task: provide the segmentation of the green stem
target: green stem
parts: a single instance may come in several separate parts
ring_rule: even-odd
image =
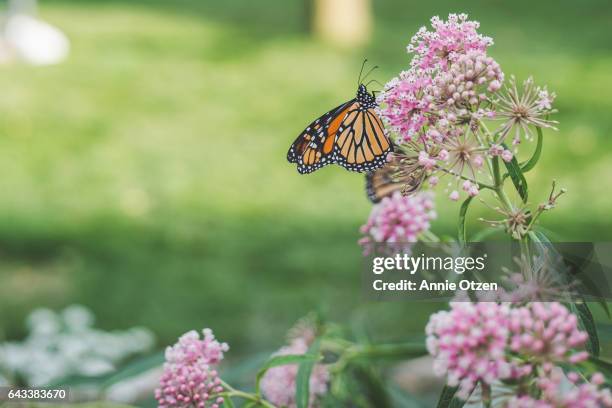
[[[345,350],[331,367],[332,372],[342,372],[350,362],[361,359],[390,359],[401,360],[419,357],[427,354],[427,349],[421,344],[401,343],[399,344],[385,344],[371,345],[355,344]]]
[[[543,212],[542,210],[538,209],[534,215],[533,216],[530,222],[527,227],[527,231],[531,231],[532,228],[537,220]]]
[[[427,241],[436,243],[440,242],[440,238],[432,232],[430,230],[426,230],[421,233],[421,237],[426,239]]]
[[[500,173],[499,158],[495,156],[492,160],[492,169],[495,186],[495,191],[500,201],[504,207],[508,211],[512,210],[512,206],[503,188],[504,183]]]
[[[493,168],[492,163],[490,158],[485,154],[485,160],[489,169],[491,175],[492,173],[493,175]],[[473,133],[476,138],[478,142],[481,146],[486,146],[485,144],[482,140],[477,131],[473,132]],[[487,133],[489,139],[490,138],[490,134],[487,128],[485,126],[484,128]]]
[[[500,170],[499,161],[499,157],[488,158],[487,156],[486,161],[488,166],[494,182],[493,190],[495,191],[498,198],[501,203],[506,210],[511,210],[512,206],[508,198],[503,189],[504,180],[502,179]],[[484,122],[480,121],[481,129],[483,129],[486,135],[489,142],[493,141],[493,136],[489,130]],[[484,145],[482,139],[479,137],[478,132],[474,132],[474,134],[481,145]]]
[[[477,181],[463,175],[461,175],[451,170],[446,169],[438,166],[437,169],[442,171],[453,176],[458,177],[461,179],[476,183],[479,187],[481,189],[486,189],[495,190],[495,186],[485,183]]]
[[[507,211],[512,211],[512,205],[504,190],[504,180],[501,176],[499,160],[499,157],[493,157],[491,161],[491,166],[490,168],[493,176],[496,195],[497,195],[501,203]],[[521,256],[525,258],[529,265],[531,265],[531,259],[529,243],[529,238],[526,234],[520,240]],[[492,143],[496,141],[484,122],[478,121],[486,134],[489,142]],[[532,219],[527,229],[528,232],[532,225],[541,213],[537,213]],[[483,388],[483,398],[484,400],[485,388],[485,384],[482,384]],[[482,144],[481,139],[477,140]],[[490,406],[490,400],[488,405],[485,406]],[[490,388],[488,388],[489,394],[490,392]]]
[[[525,234],[520,240],[521,256],[524,257],[524,258],[527,263],[527,265],[531,266],[531,260],[532,262],[530,251],[530,247],[529,236]],[[529,278],[527,277],[523,277],[527,279]]]
[[[222,380],[221,381],[221,385],[227,390],[214,395],[219,396],[224,398],[228,398],[235,397],[244,399],[250,401],[267,408],[277,408],[277,407],[259,396],[249,393],[234,389],[234,388]]]
[[[490,143],[494,141],[493,136],[493,135],[489,129],[488,128],[485,122],[481,120],[478,120],[478,122],[481,128],[484,129],[485,132],[488,138],[488,140]]]
[[[487,384],[483,382],[481,382],[482,398],[483,406],[486,408],[491,408],[492,404],[491,389],[490,385]]]
[[[342,353],[347,349],[355,345],[350,341],[338,338],[332,338],[334,339],[326,338],[321,338],[321,349],[330,352],[338,354]]]

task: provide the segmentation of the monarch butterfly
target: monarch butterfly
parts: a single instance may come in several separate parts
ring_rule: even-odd
[[[387,164],[379,169],[366,173],[366,193],[368,198],[374,203],[379,203],[384,197],[391,196],[395,191],[400,191],[402,195],[408,195],[419,189],[427,177],[427,174],[424,168],[418,164],[418,158],[404,154],[397,146],[393,145],[394,153],[392,153]]]
[[[361,72],[356,97],[325,113],[306,127],[292,144],[287,154],[287,158],[290,163],[297,163],[297,169],[300,174],[310,173],[326,165],[335,163],[350,171],[361,172],[375,170],[385,164],[387,154],[392,151],[392,146],[386,134],[383,123],[374,110],[377,106],[375,95],[367,91],[367,86],[361,83]]]

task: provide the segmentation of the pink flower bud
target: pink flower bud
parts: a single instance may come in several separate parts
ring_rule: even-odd
[[[498,80],[494,80],[489,84],[488,89],[488,91],[491,92],[496,92],[501,88],[501,84]]]
[[[502,159],[506,162],[508,162],[512,161],[513,157],[513,153],[509,150],[505,149],[501,154]]]

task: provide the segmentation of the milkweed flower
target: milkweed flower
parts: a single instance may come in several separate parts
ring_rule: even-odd
[[[513,207],[509,209],[504,209],[496,206],[491,208],[496,212],[502,215],[504,218],[500,220],[488,220],[480,217],[479,220],[488,224],[493,227],[504,227],[507,233],[516,239],[520,239],[526,235],[529,230],[529,225],[532,215],[531,211],[525,206]]]
[[[433,101],[439,109],[446,109],[451,108],[460,115],[467,116],[469,112],[477,111],[481,103],[487,100],[487,92],[494,93],[499,90],[504,79],[504,75],[498,63],[481,51],[471,51],[466,54],[459,55],[446,71],[439,72],[432,80],[432,84],[427,91],[433,97]]]
[[[538,399],[528,395],[515,396],[511,397],[501,405],[506,408],[608,408],[612,407],[612,394],[610,390],[605,388],[601,388],[604,382],[602,373],[596,373],[592,375],[589,382],[579,380],[579,375],[574,372],[570,372],[566,376],[560,368],[553,368],[536,379],[535,384],[536,388],[540,391]]]
[[[576,348],[584,346],[588,338],[588,334],[579,329],[577,317],[564,306],[557,302],[532,302],[523,307],[512,309],[509,316],[510,342],[510,349],[514,352],[527,357],[532,361],[557,363],[562,362],[568,362],[574,364],[584,360],[589,356],[584,352],[574,352]]]
[[[577,282],[566,279],[570,275],[568,266],[564,263],[563,259],[552,251],[545,249],[541,256],[531,259],[524,256],[513,258],[517,268],[510,269],[503,267],[501,271],[508,275],[503,278],[506,284],[506,288],[501,288],[497,291],[495,300],[524,305],[534,301],[543,302],[548,302],[569,297],[576,298],[577,294],[575,290]]]
[[[466,400],[478,382],[493,385],[500,380],[515,379],[538,373],[538,381],[542,384],[544,392],[557,384],[555,378],[550,376],[555,364],[564,363],[576,364],[587,359],[589,355],[584,351],[576,351],[586,343],[588,335],[579,329],[577,318],[559,302],[535,302],[519,307],[511,307],[510,303],[464,301],[451,303],[451,310],[439,312],[431,316],[426,329],[428,351],[434,358],[434,373],[445,376],[448,386],[459,386],[458,396]],[[516,398],[510,407],[529,406],[530,398]],[[575,407],[570,405],[550,405],[554,407]],[[581,390],[591,390],[586,384]],[[601,377],[595,376],[595,383]]]
[[[445,70],[450,62],[454,62],[460,54],[468,52],[472,50],[483,51],[489,46],[493,44],[493,40],[489,37],[483,36],[477,32],[480,23],[476,21],[470,21],[467,14],[449,14],[447,20],[445,21],[436,16],[431,19],[432,32],[425,26],[420,28],[407,47],[407,53],[413,53],[412,66],[419,69],[430,70],[436,68]]]
[[[358,242],[365,247],[373,243],[413,243],[417,241],[420,235],[429,230],[431,221],[436,218],[432,193],[422,192],[409,196],[404,196],[399,192],[395,192],[392,196],[386,197],[372,208],[368,221],[361,227],[361,231],[365,236]]]
[[[431,78],[423,73],[410,70],[402,72],[395,78],[386,84],[384,89],[377,99],[379,105],[378,112],[385,122],[387,126],[399,136],[403,142],[407,142],[416,138],[426,124],[432,119],[430,116],[430,104],[426,97],[425,91],[431,83]]]
[[[532,76],[523,82],[523,86],[520,91],[516,84],[516,79],[512,76],[509,81],[509,85],[492,101],[496,107],[496,114],[495,119],[504,120],[499,131],[499,143],[504,140],[509,133],[514,129],[513,144],[519,144],[522,135],[529,140],[533,139],[533,134],[529,126],[534,126],[556,130],[555,125],[559,122],[546,119],[548,115],[557,111],[552,108],[552,103],[556,97],[555,93],[549,94],[546,89],[535,85]]]
[[[388,82],[378,99],[379,113],[388,126],[400,137],[399,142],[415,141],[419,137],[425,141],[442,141],[454,122],[479,111],[480,103],[487,101],[486,91],[493,93],[500,89],[504,76],[498,63],[486,54],[486,49],[492,42],[490,38],[482,36],[476,32],[480,23],[467,20],[467,15],[450,14],[447,23],[438,17],[432,19],[433,32],[428,31],[425,27],[421,28],[408,47],[408,53],[414,53],[411,68]]]
[[[378,97],[380,115],[387,125],[397,136],[396,142],[402,149],[418,154],[420,168],[426,169],[427,177],[447,175],[454,178],[457,185],[449,195],[450,200],[459,200],[459,184],[466,179],[471,183],[462,189],[473,198],[479,191],[478,174],[488,154],[489,146],[483,143],[484,138],[476,136],[483,119],[495,117],[492,100],[502,87],[504,75],[499,64],[487,53],[487,49],[492,43],[491,39],[478,33],[479,22],[469,20],[466,14],[450,14],[446,22],[437,17],[432,18],[432,30],[423,26],[412,39],[407,49],[413,56],[411,67],[389,82]],[[506,149],[498,153],[505,160],[511,160],[514,154]],[[542,93],[540,105],[544,106],[553,96]]]
[[[506,358],[506,349],[509,335],[508,324],[510,310],[507,305],[490,302],[473,303],[469,302],[451,302],[451,311],[440,311],[431,316],[426,328],[428,352],[434,357],[434,372],[438,375],[445,376],[448,386],[458,386],[458,396],[465,400],[479,382],[491,384],[501,379],[511,378],[513,371],[513,367]]]
[[[155,397],[160,408],[185,408],[189,407],[200,408],[218,408],[224,398],[214,396],[223,390],[216,368],[229,348],[228,344],[218,342],[210,329],[204,329],[202,339],[196,331],[190,331],[181,336],[176,344],[166,349],[165,356],[166,360],[159,386],[155,391]]]
[[[277,406],[281,407],[296,408],[296,380],[298,369],[298,364],[289,364],[270,368],[261,380],[261,389],[263,394],[266,399]],[[315,332],[311,325],[297,323],[299,324],[290,331],[290,335],[289,344],[279,349],[273,356],[286,355],[299,355],[307,353],[310,346],[315,337]],[[317,399],[326,394],[328,390],[328,385],[330,378],[330,373],[326,366],[322,364],[315,364],[312,370],[311,376],[309,380],[309,407],[313,407],[317,406]]]

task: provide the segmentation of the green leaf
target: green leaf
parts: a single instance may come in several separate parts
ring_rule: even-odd
[[[530,231],[529,236],[534,244],[538,247],[541,254],[552,251],[556,254],[560,255],[554,248],[553,244],[546,234],[552,234],[548,231],[544,232],[545,230],[541,228],[538,228],[534,231]],[[598,286],[586,275],[582,274],[577,278],[591,293],[596,294],[597,302],[602,308],[608,317],[611,318],[611,312],[604,296]],[[568,257],[564,257],[564,262],[568,265],[573,265],[576,270],[580,271],[586,258],[576,264],[576,260]],[[559,242],[562,239],[556,238]]]
[[[509,175],[513,183],[523,202],[526,203],[528,198],[528,189],[527,182],[519,165],[515,157],[513,157],[511,161],[507,162],[503,161],[505,165]],[[507,145],[502,144],[503,147],[507,149]]]
[[[390,344],[368,345],[360,347],[360,348],[350,360],[378,360],[382,359],[403,360],[419,357],[427,354],[427,351],[425,347],[422,343],[401,343],[397,344]]]
[[[548,241],[553,242],[560,242],[567,241],[565,238],[564,240],[562,235],[552,231],[540,225],[535,225],[532,229],[534,230],[532,231],[539,233],[540,235],[548,237]]]
[[[533,154],[530,159],[520,165],[521,171],[525,173],[531,170],[537,163],[541,155],[543,143],[543,136],[541,127],[536,127],[537,137],[537,143],[536,148]]]
[[[228,396],[223,398],[223,406],[229,408],[235,408],[235,407],[231,398],[231,397]]]
[[[310,377],[315,363],[317,359],[316,358],[311,360],[300,363],[296,378],[296,402],[297,408],[308,408],[310,395],[309,388]],[[307,355],[314,356],[318,356],[319,352],[319,346],[320,342],[317,338],[309,348]]]
[[[440,395],[439,402],[438,400],[437,408],[462,408],[467,401],[461,399],[455,396],[458,389],[458,387],[451,387],[445,385]]]
[[[250,383],[251,381],[256,375],[260,369],[271,357],[273,350],[257,352],[250,356],[242,358],[238,361],[228,366],[225,366],[223,370],[223,377],[224,381],[230,384],[243,384]]]
[[[366,405],[379,408],[388,408],[392,407],[390,396],[380,376],[371,366],[363,364],[359,364],[355,365],[352,365],[352,373],[359,385],[359,392],[364,399],[369,403]]]
[[[481,230],[472,235],[470,239],[470,242],[481,242],[495,234],[500,234],[504,231],[503,230],[499,228],[485,228]]]
[[[261,380],[267,371],[268,369],[279,366],[291,364],[299,364],[307,362],[314,362],[317,360],[317,356],[307,353],[306,354],[296,355],[293,354],[289,355],[279,355],[271,357],[265,364],[261,367],[256,376],[256,394],[259,395],[260,393],[260,384]]]
[[[589,337],[589,340],[587,344],[587,350],[591,355],[595,356],[599,356],[600,348],[600,344],[598,335],[597,330],[594,319],[590,310],[586,303],[574,303],[573,308],[577,315],[580,325],[587,333]]]
[[[458,240],[460,244],[465,244],[467,241],[467,236],[465,222],[466,224],[466,214],[470,203],[473,197],[468,197],[462,204],[460,210],[459,216],[458,233]]]
[[[352,335],[358,343],[365,344],[370,343],[370,339],[367,331],[366,322],[366,316],[364,310],[356,310],[351,317],[349,323]]]
[[[404,408],[423,408],[423,404],[415,397],[411,395],[405,390],[394,384],[390,384],[388,387],[388,392],[392,402],[394,406],[398,406]]]
[[[589,293],[594,295],[597,302],[605,312],[608,317],[610,317],[610,311],[603,293],[600,286],[597,284],[596,280],[606,278],[602,276],[597,277],[595,270],[591,274],[583,273],[591,263],[598,264],[593,244],[588,247],[585,247],[581,253],[577,254],[564,253],[563,260],[568,269],[570,276],[570,280],[575,280],[581,284]]]
[[[600,358],[595,356],[590,356],[589,361],[595,365],[598,371],[600,371],[607,378],[608,382],[608,383],[612,383],[612,362],[604,360]]]
[[[599,322],[598,327],[598,332],[600,339],[603,343],[612,342],[612,324],[604,323]]]

